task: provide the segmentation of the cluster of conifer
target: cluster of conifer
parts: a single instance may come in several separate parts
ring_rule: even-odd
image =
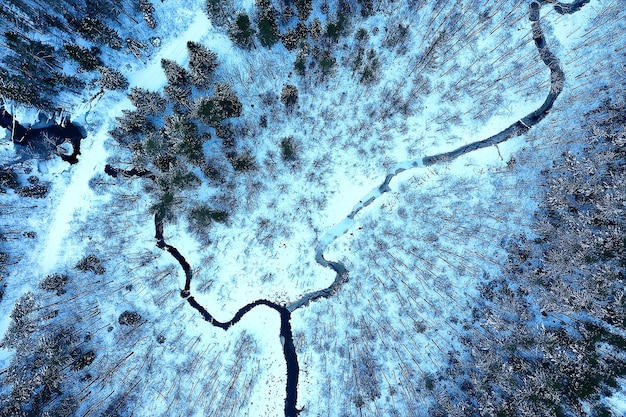
[[[216,166],[215,160],[228,161],[233,171],[247,171],[255,167],[254,158],[237,150],[228,120],[241,116],[243,105],[231,85],[218,80],[216,72],[219,65],[217,54],[200,43],[189,41],[187,45],[189,56],[189,63],[187,69],[174,61],[165,59],[161,62],[167,81],[163,94],[133,87],[128,96],[136,109],[125,111],[111,135],[122,145],[132,151],[132,164],[134,168],[152,174],[153,181],[146,185],[155,195],[154,211],[164,219],[174,219],[181,211],[176,208],[183,203],[182,194],[201,185],[203,180],[222,182],[229,169],[222,165]],[[203,230],[214,221],[220,222],[227,221],[227,207],[217,209],[201,202],[187,211],[190,223],[197,230]],[[205,147],[210,148],[211,152],[205,152]]]
[[[369,17],[373,12],[371,0],[362,0],[355,2],[339,1],[333,9],[325,2],[315,3],[311,0],[291,0],[278,3],[270,0],[255,0],[255,13],[251,15],[236,10],[232,1],[206,0],[206,12],[215,25],[224,29],[235,44],[244,49],[259,47],[270,48],[280,42],[287,50],[295,52],[294,61],[294,69],[301,75],[308,74],[326,76],[334,74],[338,63],[336,47],[340,38],[349,34],[357,19]],[[372,49],[366,54],[361,50],[359,63],[352,69],[360,73],[358,80],[365,84],[370,84],[379,78],[380,64]],[[407,32],[406,26],[402,26],[405,36]],[[318,8],[318,13],[314,13],[314,6]]]
[[[97,74],[101,73],[101,87],[106,88],[125,88],[125,82],[121,74],[112,72],[107,63],[121,53],[138,52],[133,46],[145,44],[146,39],[137,39],[137,25],[145,25],[155,29],[154,6],[147,0],[128,0],[120,2],[109,0],[76,0],[31,2],[16,0],[9,0],[0,4],[0,19],[3,23],[0,40],[5,52],[0,55],[0,97],[47,111],[64,105],[57,98],[60,92],[79,94],[89,82],[97,78]],[[142,15],[144,23],[133,16]]]

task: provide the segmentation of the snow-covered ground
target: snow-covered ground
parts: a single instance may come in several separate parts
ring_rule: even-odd
[[[294,337],[300,368],[298,403],[304,416],[368,415],[423,415],[429,404],[427,380],[435,376],[450,352],[463,360],[458,338],[464,320],[470,320],[478,286],[486,275],[497,275],[507,256],[500,243],[528,230],[536,204],[536,177],[563,148],[553,133],[544,145],[543,128],[556,126],[586,106],[576,96],[598,77],[613,70],[605,61],[613,47],[588,40],[596,34],[607,33],[615,22],[606,11],[617,2],[598,0],[574,15],[562,17],[544,6],[541,20],[550,28],[546,40],[568,73],[565,90],[547,119],[526,135],[431,168],[410,163],[491,136],[539,107],[548,93],[550,72],[536,53],[526,4],[506,5],[485,20],[470,14],[471,2],[460,4],[465,20],[445,46],[436,45],[441,26],[453,12],[450,4],[435,18],[430,4],[409,17],[402,5],[392,15],[378,14],[358,23],[370,33],[366,48],[377,50],[383,64],[378,85],[365,86],[341,64],[328,80],[296,76],[292,68],[294,56],[281,45],[242,51],[208,20],[199,1],[182,5],[155,2],[162,44],[145,62],[132,61],[119,63],[131,85],[159,92],[167,81],[159,65],[162,57],[187,65],[187,41],[199,41],[219,54],[220,76],[232,83],[245,107],[236,125],[247,127],[246,147],[253,150],[259,168],[228,183],[238,204],[228,223],[213,225],[210,245],[194,239],[183,218],[165,225],[165,240],[180,251],[193,268],[192,294],[219,321],[229,321],[242,306],[262,298],[284,305],[330,285],[336,273],[315,263],[316,247],[327,244],[326,259],[344,262],[351,278],[334,297],[315,302],[292,313]],[[108,134],[123,110],[133,107],[121,92],[108,92],[89,106],[77,106],[72,117],[85,120],[88,132],[78,164],[71,167],[56,159],[24,164],[22,177],[28,167],[51,184],[51,193],[45,200],[21,201],[3,194],[1,204],[16,207],[0,216],[2,229],[37,230],[34,241],[19,240],[9,246],[17,263],[6,276],[8,285],[0,311],[6,318],[16,300],[49,273],[71,270],[71,291],[63,295],[40,294],[43,311],[60,303],[65,321],[92,335],[98,356],[92,367],[96,382],[78,381],[76,392],[92,391],[80,405],[80,415],[98,415],[115,401],[136,416],[169,415],[277,416],[283,414],[286,374],[277,312],[258,306],[227,332],[209,325],[179,295],[185,276],[173,257],[155,247],[153,215],[141,179],[105,179],[110,185],[94,191],[89,182],[110,160],[119,161],[123,154]],[[398,18],[409,23],[408,53],[384,46],[385,24]],[[280,103],[264,105],[260,96],[279,92],[285,84],[295,84],[300,93],[296,111],[287,113]],[[102,276],[72,270],[87,253],[101,258],[107,272]],[[296,140],[297,162],[281,161],[279,140],[290,135]],[[119,314],[128,309],[141,313],[142,325],[132,330],[118,324]],[[387,194],[372,193],[396,167],[409,168],[392,180]],[[337,59],[349,60],[358,43],[349,35]],[[347,223],[344,218],[372,195],[378,197]],[[420,59],[431,44],[437,46],[431,65],[422,66]],[[598,16],[608,19],[600,32],[587,29]],[[2,163],[12,160],[14,149],[2,145]],[[619,395],[607,399],[614,409],[624,406]],[[0,365],[12,356],[9,351],[0,351]],[[267,116],[268,128],[258,126],[261,115]],[[252,1],[236,5],[251,12]]]

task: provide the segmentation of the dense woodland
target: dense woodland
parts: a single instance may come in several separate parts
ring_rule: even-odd
[[[285,47],[295,78],[261,97],[262,111],[281,115],[248,120],[243,109],[250,104],[210,46],[191,41],[186,44],[190,62],[185,66],[165,58],[160,63],[168,82],[161,92],[130,86],[122,71],[113,67],[121,55],[142,61],[157,49],[155,6],[148,0],[29,1],[9,0],[0,5],[0,46],[0,97],[4,103],[20,104],[51,113],[77,100],[88,101],[105,90],[124,91],[131,103],[109,133],[120,153],[108,161],[115,171],[96,174],[89,185],[101,196],[137,179],[150,202],[148,213],[173,224],[184,218],[190,233],[208,247],[213,224],[227,225],[232,214],[250,206],[232,191],[240,181],[253,190],[263,186],[253,182],[278,166],[298,175],[301,164],[299,136],[276,137],[275,159],[269,165],[251,144],[256,133],[272,129],[272,120],[298,116],[298,106],[315,85],[327,85],[344,72],[366,91],[380,84],[385,54],[404,55],[410,43],[409,18],[387,23],[381,50],[371,49],[369,39],[375,32],[363,23],[381,11],[378,1],[256,0],[253,14],[236,9],[233,1],[207,0],[204,9],[210,21],[242,51]],[[509,256],[498,275],[485,274],[469,320],[453,324],[462,352],[450,353],[436,375],[414,375],[429,416],[612,416],[604,398],[623,388],[626,371],[626,116],[623,67],[615,76],[612,99],[597,103],[574,117],[582,121],[579,131],[562,133],[573,146],[539,176],[539,206],[527,235],[510,236],[500,244]],[[109,270],[99,255],[87,254],[67,271],[36,278],[39,293],[27,292],[12,306],[11,324],[0,346],[16,351],[8,368],[0,371],[0,416],[71,416],[80,409],[102,416],[123,416],[132,406],[136,379],[122,379],[130,385],[95,404],[88,404],[91,381],[114,381],[113,373],[129,358],[110,360],[106,348],[93,342],[91,330],[110,333],[130,353],[143,339],[140,333],[147,320],[138,311],[124,309],[112,326],[96,328],[97,306],[66,314],[57,305],[79,306],[72,294],[85,291],[76,283],[86,279],[103,288]],[[442,58],[436,51],[455,47],[454,36],[443,30],[414,61],[416,89],[407,97],[385,86],[385,104],[368,114],[379,121],[392,114],[410,113],[420,107],[417,95],[437,88],[425,77]],[[351,404],[362,411],[383,392],[377,359],[359,351],[362,359],[353,371],[362,377],[348,390]],[[18,195],[30,202],[48,197],[47,183],[34,175],[19,177],[10,165],[0,167],[0,198]],[[11,240],[36,238],[35,231],[0,230],[0,285],[9,285],[11,270],[20,262],[10,248]],[[235,357],[246,356],[244,346],[254,350],[254,343],[243,334]],[[247,381],[230,404],[233,410],[246,401]],[[116,207],[134,204],[139,195],[117,196]],[[426,3],[413,0],[407,7],[417,13]],[[476,83],[481,98],[493,87]],[[154,346],[161,346],[167,339],[158,333]],[[242,372],[243,360],[228,369]],[[476,20],[489,20],[487,9]],[[141,255],[141,266],[154,259]],[[72,389],[74,380],[80,381],[81,390]],[[450,11],[449,20],[464,18]],[[440,119],[455,122],[446,112]],[[488,116],[476,112],[474,120]],[[615,59],[625,58],[623,48]],[[163,276],[152,278],[161,285]],[[132,283],[122,288],[131,293]]]
[[[463,364],[450,363],[447,373],[455,388],[448,383],[434,389],[441,415],[490,415],[507,416],[524,415],[559,416],[576,415],[607,416],[612,414],[602,398],[622,385],[626,372],[626,297],[626,219],[625,215],[626,113],[623,96],[611,102],[606,102],[584,115],[583,142],[579,150],[569,151],[554,161],[552,168],[544,171],[540,209],[533,224],[534,236],[512,236],[504,243],[509,255],[502,276],[489,277],[481,286],[481,298],[473,321],[465,324],[470,330],[462,339],[471,353]],[[458,398],[450,397],[451,388]]]
[[[110,67],[118,54],[135,54],[139,59],[156,39],[150,37],[148,29],[157,26],[152,14],[154,7],[146,0],[117,2],[106,0],[48,2],[44,1],[11,1],[4,2],[0,7],[2,37],[0,43],[9,52],[2,55],[0,95],[5,99],[48,111],[71,103],[70,99],[60,97],[61,92],[79,96],[94,80],[100,80],[100,87],[109,89],[124,88],[123,76]],[[147,30],[141,31],[125,29],[141,25]]]

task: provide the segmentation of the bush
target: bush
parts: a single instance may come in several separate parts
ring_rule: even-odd
[[[89,255],[79,261],[75,267],[77,269],[84,272],[90,271],[97,275],[101,275],[105,273],[106,270],[102,264],[102,261],[94,255]]]
[[[295,85],[286,84],[282,89],[281,94],[281,101],[288,109],[292,109],[297,103],[298,99],[298,91]]]
[[[133,327],[137,325],[138,325],[142,318],[140,314],[136,312],[127,310],[120,314],[120,315],[118,319],[118,323],[122,325]]]
[[[293,161],[296,159],[295,150],[295,145],[293,136],[289,136],[282,139],[280,144],[281,148],[281,155],[283,160],[288,161]]]

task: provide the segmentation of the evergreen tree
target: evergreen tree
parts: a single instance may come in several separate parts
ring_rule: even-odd
[[[138,5],[141,12],[144,20],[147,26],[153,29],[157,27],[157,23],[154,17],[154,13],[155,9],[154,5],[147,0],[140,0]]]
[[[233,14],[233,10],[234,8],[232,0],[206,0],[205,9],[209,17],[214,25],[218,27],[226,27],[228,24],[230,18]]]
[[[281,37],[281,40],[286,49],[290,51],[295,50],[298,44],[298,37],[296,33],[293,29],[289,29],[285,31]]]
[[[81,19],[77,19],[72,16],[68,17],[68,22],[86,39],[95,43],[106,45],[113,49],[118,50],[122,48],[123,44],[122,40],[117,31],[109,27],[102,21],[96,18],[88,17]]]
[[[297,88],[293,85],[288,84],[283,87],[281,94],[281,101],[288,109],[292,109],[297,103],[298,99],[298,92]]]
[[[277,43],[280,38],[277,25],[275,18],[277,13],[275,9],[268,0],[257,0],[257,7],[259,8],[258,17],[258,26],[259,30],[257,35],[262,46],[265,47],[270,47]]]
[[[191,88],[189,85],[185,86],[171,85],[169,84],[164,87],[164,92],[166,97],[174,104],[177,111],[184,111],[190,107],[189,101],[191,93]]]
[[[250,49],[254,44],[254,36],[256,32],[251,26],[251,23],[249,17],[246,13],[240,13],[237,17],[234,24],[232,25],[229,34],[230,39],[237,45],[241,47],[246,49]]]
[[[187,70],[174,61],[167,59],[162,59],[161,62],[162,69],[163,69],[167,79],[168,84],[175,86],[188,86],[190,78],[189,74]]]
[[[98,70],[101,74],[100,83],[102,88],[110,90],[124,90],[128,88],[128,82],[125,76],[120,72],[111,68],[107,67],[99,67]]]
[[[159,92],[153,92],[143,89],[144,88],[133,87],[128,95],[128,97],[133,105],[136,107],[138,112],[145,115],[159,115],[165,110],[166,100]]]
[[[4,36],[6,44],[13,53],[6,56],[3,61],[6,67],[0,88],[4,96],[28,105],[44,108],[51,104],[49,98],[57,94],[61,86],[57,85],[56,78],[58,71],[62,68],[58,60],[56,51],[53,46],[34,40],[15,32],[5,32]]]
[[[242,110],[242,104],[229,85],[222,83],[217,83],[214,88],[215,95],[213,97],[200,99],[196,104],[196,113],[203,122],[212,127],[217,128],[226,119],[230,117],[240,117]]]
[[[189,55],[189,66],[191,74],[191,80],[198,88],[207,88],[210,84],[214,72],[218,65],[217,58],[217,54],[197,42],[189,41],[187,44]]]
[[[81,69],[85,71],[95,71],[98,67],[103,66],[103,64],[99,56],[100,50],[94,47],[90,49],[83,47],[79,45],[69,44],[65,44],[64,48],[68,56],[79,64]]]
[[[87,16],[97,19],[101,19],[114,18],[118,10],[120,3],[114,0],[85,0]]]
[[[312,0],[295,0],[294,2],[296,7],[298,18],[301,21],[306,21],[310,16],[312,9]]]

